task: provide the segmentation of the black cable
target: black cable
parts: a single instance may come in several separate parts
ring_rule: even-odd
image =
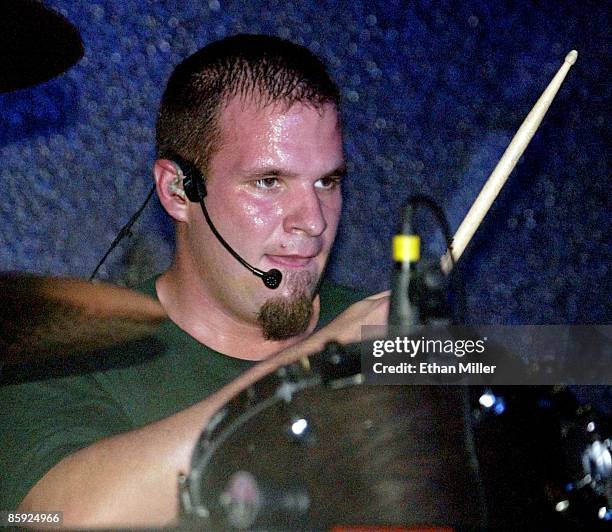
[[[150,190],[146,198],[140,207],[118,233],[114,240],[105,254],[99,262],[89,278],[89,281],[92,281],[107,258],[113,250],[125,236],[131,236],[131,228],[140,216],[142,212],[150,200],[155,190],[155,185],[153,185]]]
[[[452,266],[453,273],[456,263],[452,253],[452,237],[449,223],[443,211],[435,201],[426,195],[417,194],[409,197],[404,210],[403,229],[405,234],[412,233],[412,220],[414,207],[423,206],[427,207],[434,215],[441,230],[446,243],[446,247],[449,252],[449,256]],[[458,297],[456,322],[463,324],[465,322],[466,304],[465,287],[457,275],[451,275],[451,283],[454,291]]]
[[[452,238],[449,224],[444,213],[434,200],[427,196],[423,195],[413,195],[408,198],[404,216],[404,226],[408,225],[412,227],[412,209],[413,205],[424,205],[429,208],[436,218],[445,239],[447,249],[451,249],[452,243]],[[450,258],[453,266],[455,266],[455,261],[451,254]],[[410,220],[406,219],[410,216]]]
[[[199,202],[204,216],[209,227],[217,239],[230,254],[242,265],[255,275],[261,278],[266,286],[271,289],[277,289],[282,280],[282,273],[275,268],[265,272],[252,266],[243,259],[225,240],[219,233],[210,218],[204,202],[204,198],[200,198]]]

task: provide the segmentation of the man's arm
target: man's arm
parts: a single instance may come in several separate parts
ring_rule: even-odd
[[[158,526],[170,523],[178,514],[178,473],[189,471],[192,452],[204,427],[215,412],[242,390],[277,368],[319,351],[331,340],[347,343],[360,341],[361,325],[378,325],[386,323],[388,310],[388,293],[383,293],[363,300],[351,306],[325,327],[302,342],[257,365],[208,398],[174,415],[136,430],[106,438],[65,458],[55,466],[32,488],[19,507],[23,511],[64,511],[64,527],[81,527]]]

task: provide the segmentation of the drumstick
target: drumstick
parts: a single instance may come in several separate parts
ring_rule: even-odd
[[[447,275],[452,270],[453,264],[450,255],[452,251],[452,258],[457,262],[512,171],[531,140],[558,91],[570,68],[576,61],[578,54],[576,50],[572,50],[566,56],[563,64],[542,94],[523,122],[462,222],[454,236],[451,247],[441,258],[440,263],[442,271]]]

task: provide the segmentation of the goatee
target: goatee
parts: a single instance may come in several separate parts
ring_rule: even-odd
[[[300,272],[294,275],[286,275],[286,281],[292,289],[292,295],[288,297],[279,297],[270,299],[262,305],[257,318],[263,332],[264,338],[268,340],[284,340],[304,333],[307,329],[313,315],[313,295],[316,290],[316,280],[311,273]]]

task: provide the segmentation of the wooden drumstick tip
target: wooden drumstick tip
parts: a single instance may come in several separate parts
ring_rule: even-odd
[[[573,50],[569,52],[565,58],[564,62],[571,64],[569,65],[574,65],[576,61],[578,56],[578,52],[575,50]]]

